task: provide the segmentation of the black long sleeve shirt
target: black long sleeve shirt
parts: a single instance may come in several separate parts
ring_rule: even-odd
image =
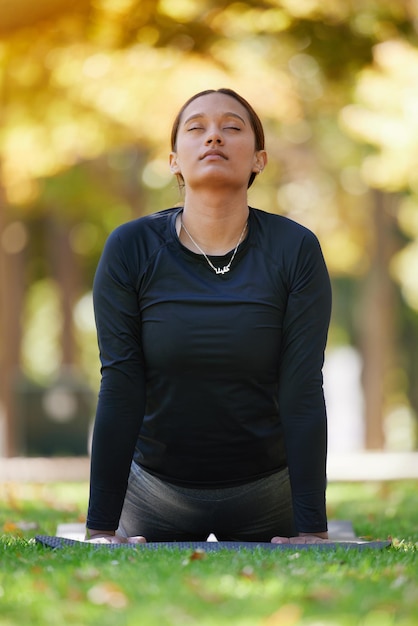
[[[262,477],[289,466],[296,526],[299,532],[318,532],[326,530],[325,492],[326,476],[326,413],[322,385],[322,368],[331,307],[330,282],[318,240],[312,232],[287,218],[250,208],[248,236],[240,246],[228,274],[215,274],[203,256],[193,253],[181,244],[174,225],[180,208],[173,208],[123,224],[109,236],[94,280],[94,302],[102,369],[102,378],[93,437],[88,528],[116,530],[122,508],[132,458],[150,472],[167,481],[191,487],[231,486]],[[216,267],[227,264],[232,254],[211,258]]]

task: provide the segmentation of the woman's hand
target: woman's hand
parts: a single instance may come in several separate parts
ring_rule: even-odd
[[[121,536],[112,531],[107,532],[105,531],[99,531],[87,529],[85,537],[85,541],[90,543],[111,544],[122,544],[129,543],[131,544],[146,543],[146,538],[142,536],[138,536],[126,537]]]
[[[297,536],[293,537],[279,537],[279,536],[271,538],[271,543],[284,544],[314,544],[323,543],[328,541],[328,532],[321,532],[319,533],[301,533]]]

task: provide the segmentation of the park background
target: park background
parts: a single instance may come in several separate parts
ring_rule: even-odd
[[[0,0],[0,457],[87,454],[85,434],[93,418],[100,374],[91,298],[93,276],[106,236],[120,223],[177,204],[181,199],[168,165],[170,127],[177,110],[190,95],[207,88],[232,87],[251,102],[265,123],[269,165],[250,191],[249,202],[253,206],[290,217],[312,229],[320,239],[332,280],[334,301],[325,372],[331,451],[344,453],[363,449],[408,452],[417,448],[418,372],[418,9],[417,0],[266,0],[231,2],[223,0],[36,0]]]

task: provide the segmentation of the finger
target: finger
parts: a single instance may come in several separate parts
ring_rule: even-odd
[[[313,544],[326,542],[328,540],[315,536],[297,536],[295,537],[273,537],[271,541],[272,543],[281,544]]]
[[[145,537],[141,536],[133,536],[127,538],[127,543],[137,544],[140,543],[146,543],[147,541]]]
[[[327,539],[319,538],[321,537],[311,536],[298,536],[300,537],[295,537],[291,539],[291,543],[298,543],[313,544],[317,544],[327,542]]]

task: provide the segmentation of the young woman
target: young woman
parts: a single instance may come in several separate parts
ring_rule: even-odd
[[[286,218],[248,207],[247,189],[267,163],[262,124],[250,104],[231,89],[202,91],[189,99],[181,109],[173,125],[170,167],[184,189],[184,205],[134,220],[117,228],[107,241],[94,281],[94,301],[102,368],[102,378],[93,437],[90,492],[86,537],[90,542],[203,541],[213,532],[220,541],[319,542],[328,539],[325,500],[326,474],[326,414],[322,385],[322,368],[332,300],[329,278],[317,238],[309,230]]]

